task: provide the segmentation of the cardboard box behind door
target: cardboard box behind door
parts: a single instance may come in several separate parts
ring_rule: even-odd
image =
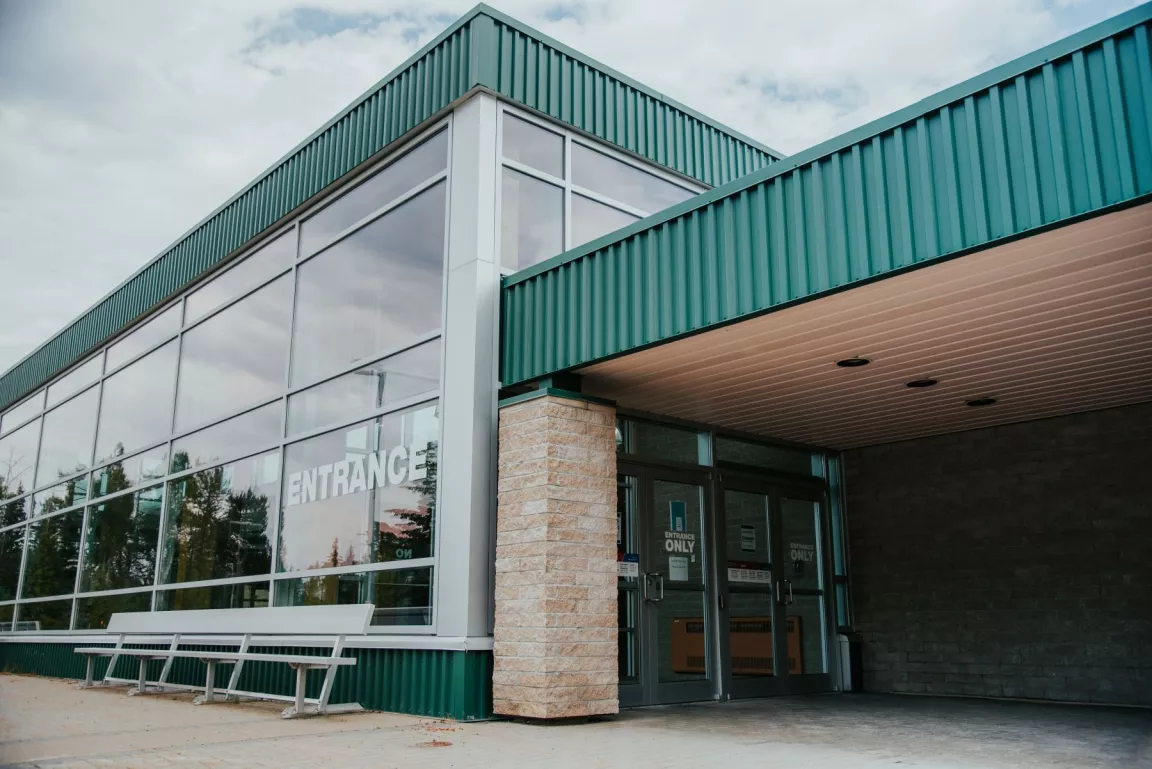
[[[770,675],[774,674],[773,637],[770,619],[765,617],[731,617],[729,623],[732,670],[735,675]],[[671,640],[672,671],[676,673],[697,674],[706,673],[705,640],[705,624],[701,618],[673,618]],[[786,619],[787,637],[788,669],[790,674],[802,674],[802,651],[800,617],[789,615]]]

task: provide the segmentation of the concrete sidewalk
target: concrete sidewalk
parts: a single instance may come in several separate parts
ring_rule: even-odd
[[[26,767],[326,767],[581,767],[681,767],[699,769],[767,767],[783,769],[870,769],[901,764],[931,769],[1152,768],[1152,711],[970,700],[862,695],[798,697],[635,710],[600,722],[579,725],[539,726],[508,722],[456,723],[389,714],[371,713],[289,721],[279,719],[280,706],[258,703],[193,707],[188,695],[127,697],[122,689],[76,691],[69,681],[0,675],[0,765]]]

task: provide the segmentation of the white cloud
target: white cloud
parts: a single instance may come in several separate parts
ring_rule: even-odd
[[[472,4],[454,0],[267,0],[239,3],[226,0],[25,2],[0,0],[0,297],[0,371],[7,368],[69,322],[445,27]],[[1082,2],[1031,0],[910,0],[774,3],[743,0],[568,0],[506,0],[499,8],[654,88],[785,152],[798,151],[1136,4],[1128,0]]]

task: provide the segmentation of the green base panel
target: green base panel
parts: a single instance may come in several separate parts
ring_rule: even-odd
[[[492,652],[482,651],[407,650],[401,649],[345,649],[344,656],[357,658],[357,666],[342,669],[337,675],[330,702],[334,704],[356,702],[366,709],[459,720],[484,720],[492,717]],[[85,658],[74,653],[76,648],[95,644],[29,643],[0,643],[0,668],[3,672],[80,679],[85,675]],[[295,672],[285,664],[265,662],[246,662],[238,686],[241,690],[291,696],[295,689]],[[168,681],[177,684],[204,685],[206,666],[197,659],[175,659]],[[324,654],[316,647],[252,647],[252,652],[288,654]],[[135,679],[138,672],[137,659],[121,658],[114,673],[117,677]],[[318,697],[324,675],[323,671],[309,671],[307,697]],[[215,685],[225,687],[231,674],[231,666],[217,666]],[[187,645],[181,650],[234,651],[235,647]],[[156,680],[164,662],[155,659],[149,663],[148,679]],[[94,676],[103,678],[109,659],[97,658]],[[167,648],[163,646],[133,645],[129,648]]]

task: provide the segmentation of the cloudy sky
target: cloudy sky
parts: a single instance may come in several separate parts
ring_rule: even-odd
[[[86,309],[473,5],[472,0],[0,0],[0,370],[5,370]],[[667,0],[497,0],[491,4],[633,77],[786,153],[795,152],[1138,4],[1130,0]]]

